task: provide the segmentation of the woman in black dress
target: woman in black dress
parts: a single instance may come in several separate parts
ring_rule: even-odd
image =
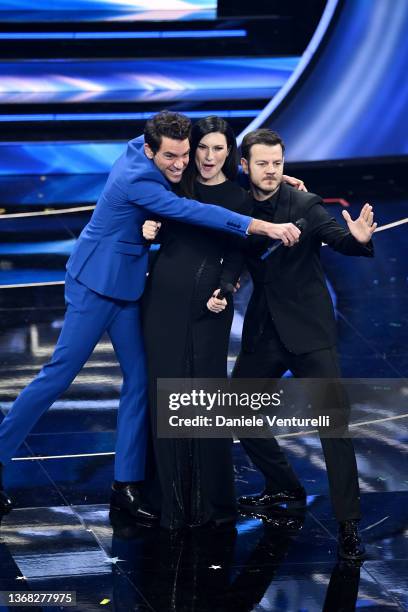
[[[213,296],[223,283],[236,284],[241,268],[241,241],[226,234],[165,220],[159,232],[161,247],[150,273],[144,297],[143,319],[149,381],[149,398],[152,421],[154,454],[161,490],[161,525],[171,529],[212,523],[217,524],[235,520],[236,511],[231,439],[158,439],[156,435],[156,378],[225,378],[227,374],[227,359],[229,338],[233,315],[232,295],[222,302]],[[190,163],[182,183],[184,193],[202,202],[213,203],[247,215],[250,211],[250,199],[247,193],[234,182],[237,172],[237,146],[231,127],[221,118],[212,116],[201,120],[192,127]],[[154,222],[146,222],[147,230]]]

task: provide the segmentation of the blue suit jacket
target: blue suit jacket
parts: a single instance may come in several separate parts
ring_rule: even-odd
[[[147,158],[143,150],[144,140],[143,136],[129,142],[125,153],[115,162],[89,223],[84,228],[75,246],[67,265],[67,270],[71,275],[89,288],[103,295],[124,300],[137,300],[144,290],[149,246],[144,243],[142,232],[142,224],[152,213],[177,220],[230,232],[245,236],[251,218],[219,207],[176,196],[172,191],[169,183],[153,162]]]

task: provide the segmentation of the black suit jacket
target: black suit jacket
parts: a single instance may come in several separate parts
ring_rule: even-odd
[[[307,220],[307,226],[298,244],[292,248],[281,247],[263,261],[259,258],[269,245],[268,239],[254,236],[247,239],[245,247],[246,261],[255,287],[247,309],[243,328],[242,347],[244,351],[254,352],[267,319],[271,316],[279,336],[286,348],[297,355],[333,346],[336,342],[336,329],[333,305],[326,284],[323,270],[320,259],[320,249],[323,242],[335,250],[346,255],[373,256],[373,244],[362,245],[355,240],[349,231],[336,222],[324,207],[321,198],[315,194],[300,192],[282,182],[275,214],[271,216],[265,209],[265,205],[258,209],[255,201],[253,216],[267,220],[272,220],[276,223],[295,222],[302,217]]]

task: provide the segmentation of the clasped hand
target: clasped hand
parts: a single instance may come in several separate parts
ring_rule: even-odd
[[[280,239],[285,246],[294,246],[299,240],[301,232],[293,223],[289,223],[275,224],[271,223],[267,225],[274,226],[269,228],[269,237],[278,240]]]
[[[161,222],[159,222],[151,220],[146,220],[143,225],[142,227],[142,231],[143,237],[147,240],[155,240],[159,231],[161,226]]]
[[[226,298],[221,299],[221,300],[217,297],[220,291],[220,289],[216,289],[210,298],[207,303],[207,307],[211,312],[218,313],[222,312],[226,307],[227,306],[227,302]]]

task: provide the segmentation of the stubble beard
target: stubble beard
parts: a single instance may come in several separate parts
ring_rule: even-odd
[[[253,191],[264,199],[268,199],[274,195],[280,187],[281,181],[279,181],[275,188],[269,189],[265,189],[256,185],[252,183]]]

